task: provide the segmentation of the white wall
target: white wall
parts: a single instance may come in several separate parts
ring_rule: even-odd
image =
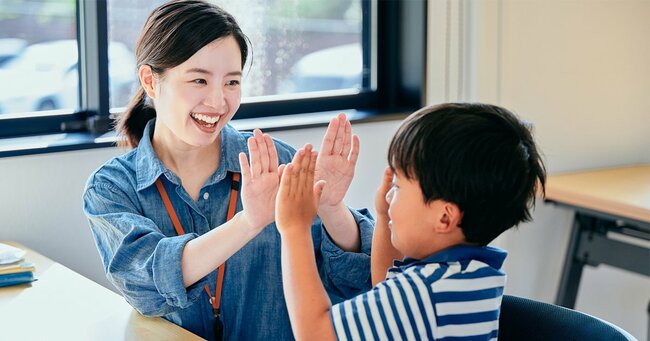
[[[463,17],[464,29],[455,28],[453,34],[464,34],[462,42],[453,40],[448,58],[439,54],[445,52],[444,37],[429,34],[428,103],[450,100],[484,101],[504,105],[532,122],[551,173],[597,167],[650,162],[650,43],[650,0],[482,0],[463,2],[463,8],[454,7],[452,13]],[[81,194],[87,176],[104,161],[122,152],[115,148],[109,148],[0,159],[0,239],[16,240],[102,284],[107,285],[96,250],[81,208]],[[510,251],[505,267],[509,275],[507,292],[550,302],[554,300],[571,222],[571,212],[540,203],[535,213],[535,222],[506,233],[495,242]],[[585,269],[576,308],[616,323],[641,340],[645,339],[647,316],[645,309],[650,299],[650,279],[621,270],[601,266]],[[362,147],[357,174],[346,200],[353,207],[370,205],[384,165],[387,144],[399,121],[357,124],[353,130],[360,135]],[[318,145],[324,129],[307,129],[273,134],[297,147],[308,141]],[[447,1],[431,0],[431,18],[437,17]],[[444,76],[444,61],[456,61],[448,65],[450,73]]]

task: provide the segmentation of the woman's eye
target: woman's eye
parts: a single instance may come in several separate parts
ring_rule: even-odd
[[[240,82],[239,80],[231,80],[227,82],[226,85],[231,86],[237,86],[241,83]]]
[[[192,80],[191,82],[196,84],[200,84],[202,85],[207,84],[207,81],[203,79],[194,79],[196,80]]]

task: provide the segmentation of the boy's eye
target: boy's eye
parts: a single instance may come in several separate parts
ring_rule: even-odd
[[[194,79],[196,80],[192,80],[191,82],[196,84],[200,84],[202,85],[207,84],[207,81],[203,79]]]

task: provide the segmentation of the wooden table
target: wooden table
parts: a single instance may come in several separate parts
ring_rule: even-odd
[[[144,317],[132,308],[122,297],[87,278],[15,242],[3,242],[27,250],[25,261],[34,263],[36,267],[35,275],[39,280],[29,284],[0,288],[0,339],[5,340],[179,340],[204,340],[194,334],[161,318]]]
[[[570,308],[574,307],[583,267],[587,265],[596,266],[601,263],[617,267],[645,275],[650,277],[650,250],[647,246],[650,242],[650,164],[626,167],[586,171],[574,173],[549,176],[546,189],[546,200],[575,210],[574,221],[564,266],[555,303]]]

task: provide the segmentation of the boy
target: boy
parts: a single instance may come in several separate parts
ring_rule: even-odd
[[[399,340],[445,339],[466,338],[491,340],[498,338],[498,320],[505,276],[501,268],[507,252],[486,245],[504,231],[531,218],[529,209],[533,206],[538,185],[544,191],[545,169],[529,130],[509,111],[492,105],[451,103],[422,108],[405,120],[390,143],[387,168],[375,199],[377,218],[372,247],[371,270],[374,289],[332,307],[318,276],[309,227],[316,210],[319,196],[325,183],[312,184],[316,154],[309,145],[298,153],[282,177],[276,205],[276,222],[282,238],[282,271],[284,291],[294,335],[299,341],[315,337],[319,340]]]

